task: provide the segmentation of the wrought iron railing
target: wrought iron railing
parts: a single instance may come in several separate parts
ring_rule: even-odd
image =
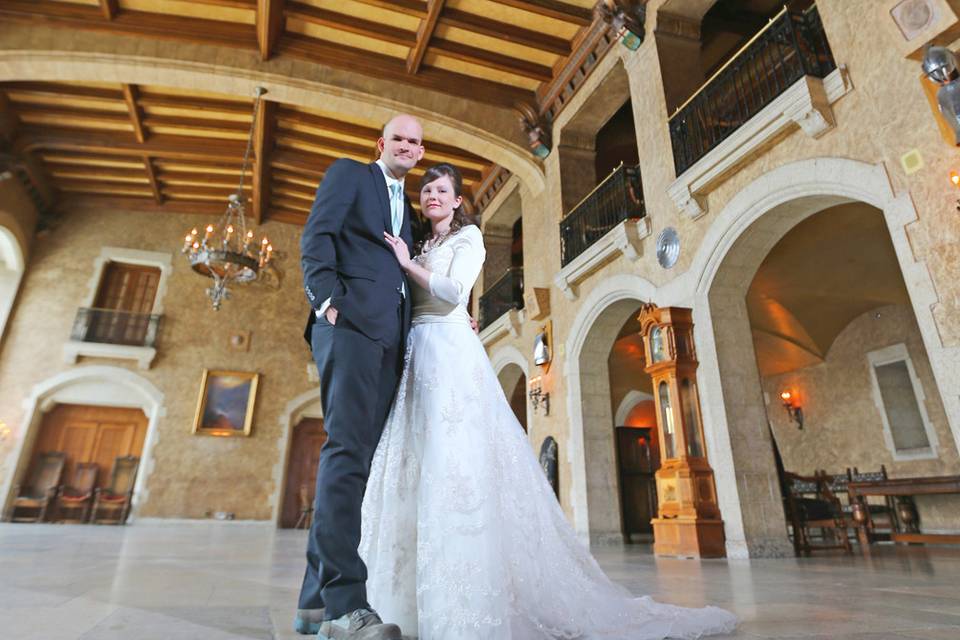
[[[628,219],[641,218],[645,216],[645,211],[639,167],[621,164],[567,215],[560,221],[561,249],[561,263],[564,267],[621,222]]]
[[[823,29],[819,14],[815,5],[802,12],[784,10],[759,32],[674,113],[669,122],[676,175],[681,174],[724,140],[797,81],[807,75],[822,78],[837,68]]]
[[[93,308],[78,308],[70,338],[75,341],[153,347],[155,346],[160,322],[162,316],[117,310]]]
[[[480,316],[479,323],[480,330],[484,329],[511,309],[523,309],[523,267],[511,267],[493,284],[480,296],[479,303]]]

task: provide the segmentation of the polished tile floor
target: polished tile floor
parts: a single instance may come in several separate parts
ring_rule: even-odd
[[[170,524],[112,527],[0,524],[0,640],[262,640],[300,638],[290,628],[303,565],[304,531],[275,531],[265,526],[236,523]],[[711,603],[733,610],[743,621],[737,634],[728,637],[752,640],[759,638],[822,640],[960,640],[960,549],[945,547],[876,548],[870,557],[823,556],[800,560],[711,561],[655,560],[644,547],[600,550],[596,555],[611,577],[638,594],[650,594],[662,601],[694,606]]]

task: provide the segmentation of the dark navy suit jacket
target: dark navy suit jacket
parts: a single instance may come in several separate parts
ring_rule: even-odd
[[[305,291],[312,308],[307,321],[305,337],[310,344],[315,312],[328,297],[341,317],[372,340],[388,339],[397,332],[397,309],[401,302],[401,287],[406,287],[406,296],[410,295],[409,286],[395,256],[383,237],[384,230],[392,233],[392,223],[386,183],[382,170],[376,163],[365,164],[347,159],[339,159],[330,166],[319,185],[313,205],[301,239],[301,261]],[[401,235],[412,252],[411,207],[406,198]],[[401,327],[401,337],[407,327]]]

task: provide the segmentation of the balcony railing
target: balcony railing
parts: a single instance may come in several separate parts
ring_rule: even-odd
[[[561,263],[564,267],[585,251],[598,240],[624,220],[645,217],[645,212],[639,166],[626,166],[621,164],[565,217],[560,223],[561,247]]]
[[[479,326],[481,331],[511,309],[523,309],[523,267],[512,267],[481,295],[479,302],[480,315]]]
[[[151,347],[155,347],[160,321],[162,316],[107,309],[89,308],[80,308],[77,312],[71,334],[71,341]]]
[[[739,128],[797,81],[807,75],[823,78],[837,68],[825,35],[817,8],[813,6],[801,13],[783,9],[764,29],[759,32],[670,117],[669,124],[676,174],[680,175]]]

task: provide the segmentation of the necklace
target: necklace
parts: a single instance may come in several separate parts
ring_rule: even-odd
[[[453,234],[449,229],[448,231],[439,235],[431,235],[424,244],[421,252],[425,253],[440,246],[444,242]]]

